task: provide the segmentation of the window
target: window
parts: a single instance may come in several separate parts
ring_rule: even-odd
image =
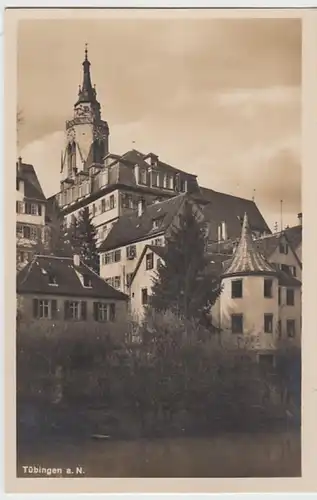
[[[23,226],[21,224],[17,224],[16,229],[16,233],[17,237],[23,237]]]
[[[234,298],[242,298],[243,296],[243,280],[241,279],[237,280],[233,280],[231,283],[231,297]]]
[[[16,179],[16,190],[19,191],[20,183],[19,179]]]
[[[162,244],[162,239],[160,238],[156,238],[154,241],[154,245],[159,246],[163,245]]]
[[[136,256],[136,245],[131,245],[126,248],[126,254],[128,259],[130,260],[135,258]]]
[[[107,321],[108,319],[108,304],[99,303],[98,306],[98,321]]]
[[[116,208],[115,207],[115,199],[114,195],[111,195],[110,198],[110,209]]]
[[[264,314],[264,332],[267,333],[272,333],[273,331],[273,314]]]
[[[272,298],[273,294],[272,293],[272,285],[273,283],[271,279],[264,279],[264,297],[267,298]]]
[[[231,325],[232,333],[238,333],[236,334],[243,333],[243,315],[241,314],[232,314],[231,317]]]
[[[283,242],[280,242],[279,245],[279,252],[282,254],[288,254],[288,244]]]
[[[30,239],[35,240],[40,236],[39,233],[39,232],[38,228],[34,227],[31,227],[30,230]]]
[[[121,259],[121,250],[116,250],[114,253],[114,262],[119,262]]]
[[[290,266],[285,264],[281,264],[281,270],[284,272],[288,274],[292,274],[291,269],[291,267]]]
[[[48,277],[49,285],[56,286],[58,286],[55,276],[52,274],[54,273],[48,272]]]
[[[154,258],[153,253],[150,253],[146,255],[146,270],[152,270],[154,266]]]
[[[22,226],[23,230],[23,237],[27,239],[30,239],[31,235],[31,231],[29,226]]]
[[[296,333],[295,330],[295,320],[291,319],[288,319],[287,322],[286,326],[287,332],[287,336],[290,338],[294,338]]]
[[[155,187],[157,187],[159,183],[159,179],[158,172],[154,171],[152,171],[152,185]]]
[[[106,210],[106,204],[105,199],[102,199],[101,202],[101,213],[104,213]]]
[[[140,183],[146,185],[147,183],[147,171],[145,169],[141,169],[140,172]]]
[[[141,297],[142,305],[147,305],[148,303],[148,293],[147,288],[143,288],[141,291]]]
[[[83,275],[83,286],[89,288],[93,287],[92,286],[92,283],[90,277],[86,275]]]
[[[85,301],[65,301],[64,306],[64,315],[65,319],[78,320],[86,320],[87,314],[87,306]]]
[[[173,176],[169,175],[167,175],[167,188],[172,190],[173,188],[174,190],[174,181]]]
[[[46,319],[53,319],[56,317],[57,313],[57,301],[55,300],[41,299],[33,299],[33,317],[35,318]]]
[[[158,271],[161,267],[162,265],[162,261],[159,257],[157,260],[157,269]]]
[[[96,214],[96,207],[95,202],[92,206],[92,216],[94,217]]]
[[[294,289],[288,288],[286,291],[286,304],[289,306],[294,306]]]
[[[104,258],[105,264],[108,264],[112,262],[112,253],[106,253],[108,254],[104,254]]]
[[[122,194],[121,200],[121,204],[122,208],[128,208],[130,207],[130,203],[132,203],[132,200],[130,196],[126,194]]]
[[[121,280],[120,276],[115,276],[114,279],[114,286],[113,284],[114,288],[115,288],[119,289],[121,286]]]
[[[79,319],[79,302],[70,302],[69,304],[70,318],[73,319]]]
[[[126,281],[127,287],[130,287],[132,280],[133,273],[127,273],[126,277]]]

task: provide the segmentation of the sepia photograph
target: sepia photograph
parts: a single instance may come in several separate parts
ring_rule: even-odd
[[[210,17],[166,15],[138,16],[137,10],[133,16],[23,18],[17,24],[16,143],[16,321],[15,354],[16,376],[16,477],[25,478],[297,478],[302,476],[301,442],[302,400],[302,238],[303,216],[301,193],[302,25],[301,17]]]

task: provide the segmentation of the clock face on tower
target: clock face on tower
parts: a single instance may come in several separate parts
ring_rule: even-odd
[[[93,136],[94,134],[94,140],[105,140],[107,135],[106,132],[105,128],[101,126],[96,126],[94,129]]]

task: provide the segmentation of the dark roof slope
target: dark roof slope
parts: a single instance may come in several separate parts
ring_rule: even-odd
[[[285,228],[283,232],[284,232],[288,240],[291,244],[294,250],[296,251],[296,250],[301,243],[302,241],[302,228],[301,224],[296,226],[290,227]]]
[[[215,191],[207,188],[201,187],[200,189],[201,197],[210,203],[205,208],[205,219],[210,222],[209,235],[209,239],[216,242],[218,238],[218,225],[222,222],[226,222],[227,228],[227,235],[229,239],[235,239],[240,237],[243,218],[245,213],[247,213],[250,228],[253,232],[257,230],[263,232],[272,233],[254,201]]]
[[[29,199],[41,201],[46,201],[46,198],[43,192],[33,165],[24,163],[21,163],[19,167],[19,171],[17,175],[18,178],[24,181],[24,196]],[[18,161],[16,165],[18,169]]]
[[[110,250],[117,247],[122,246],[144,239],[152,237],[165,231],[171,224],[175,215],[178,211],[185,198],[186,194],[182,194],[164,201],[147,206],[142,215],[140,216],[135,212],[121,216],[113,226],[106,238],[99,248],[101,252]],[[158,220],[159,222],[155,229],[153,227],[153,220]]]
[[[17,293],[33,293],[59,295],[64,295],[78,297],[85,297],[109,299],[120,300],[127,300],[128,296],[116,290],[108,284],[104,280],[88,267],[81,262],[78,267],[75,266],[72,258],[49,256],[35,256],[31,262],[18,273],[17,278]],[[76,271],[83,275],[87,276],[91,281],[91,288],[84,287],[81,282]],[[49,285],[49,274],[55,278],[57,285]]]

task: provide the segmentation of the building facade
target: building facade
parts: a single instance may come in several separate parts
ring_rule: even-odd
[[[102,278],[80,261],[80,257],[76,254],[73,258],[38,255],[20,271],[17,277],[17,290],[20,318],[21,323],[40,321],[46,324],[64,322],[81,322],[87,324],[112,323],[126,319],[128,311],[128,296],[116,290],[106,283]]]
[[[224,264],[224,270],[221,277],[223,289],[221,295],[212,308],[212,317],[214,325],[220,328],[223,345],[254,350],[261,359],[274,359],[274,352],[283,343],[300,346],[301,340],[301,282],[293,276],[267,260],[259,250],[250,230],[247,215],[245,216],[240,240],[231,259]]]
[[[44,243],[45,233],[46,199],[42,190],[33,166],[28,164],[23,163],[21,158],[19,158],[16,167],[16,225],[17,255],[17,270],[22,269],[28,262],[32,260],[34,254]]]
[[[220,331],[220,342],[225,349],[241,349],[255,352],[260,360],[266,362],[274,361],[274,353],[282,345],[290,345],[299,347],[301,343],[301,281],[287,270],[268,260],[259,250],[248,223],[248,218],[245,213],[240,239],[233,253],[229,258],[227,254],[210,254],[210,262],[207,272],[213,275],[221,276],[222,293],[212,308],[211,313],[212,324]],[[165,246],[146,245],[141,254],[132,278],[130,290],[131,310],[134,317],[139,320],[144,317],[144,308],[148,304],[154,277],[159,267],[164,261]]]

